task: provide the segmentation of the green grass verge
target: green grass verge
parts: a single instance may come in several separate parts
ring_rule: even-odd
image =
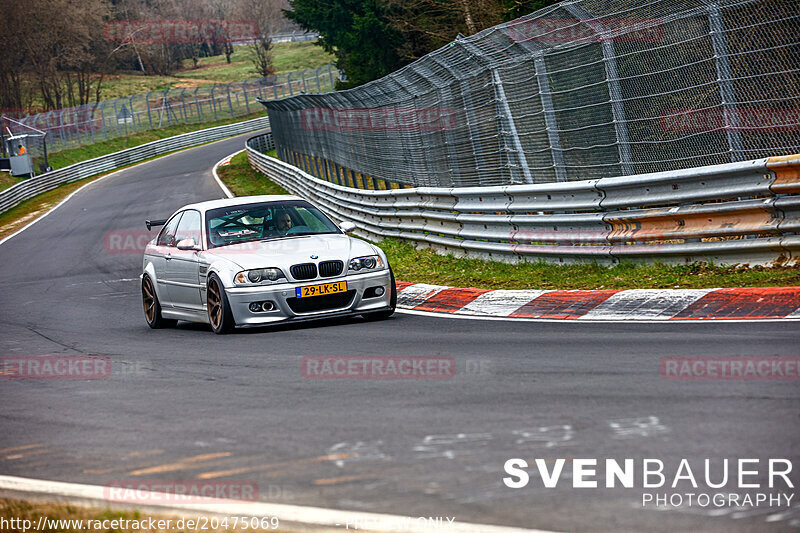
[[[8,236],[53,207],[71,193],[87,183],[98,178],[105,174],[100,174],[63,185],[24,201],[16,206],[0,214],[0,239]]]
[[[246,196],[266,194],[290,194],[284,188],[268,179],[264,175],[253,170],[250,166],[248,161],[246,152],[242,152],[232,158],[229,165],[218,167],[217,171],[220,178],[231,190],[236,196]],[[273,149],[269,155],[275,156],[275,152]]]
[[[16,177],[12,177],[9,172],[2,171],[4,172],[0,172],[0,191],[4,190],[24,180],[24,178]]]
[[[129,135],[128,139],[121,137],[82,146],[78,148],[63,150],[49,155],[49,165],[55,169],[62,168],[69,165],[146,143],[180,134],[253,119],[266,115],[265,109],[258,112],[248,115],[227,118],[211,122],[183,124],[178,124],[160,129],[143,131]],[[37,157],[33,160],[36,169],[42,159]]]
[[[451,286],[496,289],[625,289],[652,288],[714,288],[754,286],[789,286],[800,285],[800,270],[796,266],[776,267],[729,267],[698,263],[687,265],[637,265],[626,263],[608,267],[593,263],[574,265],[560,265],[543,262],[519,263],[515,264],[439,255],[430,250],[419,250],[407,241],[385,238],[379,245],[386,253],[398,280]],[[221,168],[220,177],[235,195],[286,194],[285,190],[249,166],[245,152],[233,158],[229,166]]]

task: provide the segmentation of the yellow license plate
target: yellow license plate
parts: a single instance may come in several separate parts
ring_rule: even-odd
[[[339,282],[335,282],[317,285],[304,286],[296,288],[296,298],[310,297],[333,294],[345,292],[347,291],[347,284],[344,280]]]

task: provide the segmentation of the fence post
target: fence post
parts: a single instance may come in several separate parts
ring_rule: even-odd
[[[242,81],[242,86],[245,102],[246,111],[248,115],[250,114],[249,103],[247,92],[246,81]]]
[[[198,123],[202,122],[202,111],[201,107],[202,105],[199,101],[197,94],[200,88],[201,87],[196,87],[193,93],[193,95],[195,103],[195,111],[198,119]]]
[[[490,68],[491,72],[500,121],[500,128],[507,127],[516,153],[520,169],[523,175],[525,183],[530,184],[534,183],[527,162],[510,108],[505,93],[500,75],[497,68]],[[510,147],[506,147],[507,152],[511,151]],[[509,157],[509,166],[511,164]]]
[[[214,121],[218,120],[218,116],[216,102],[215,96],[216,84],[213,84],[211,90],[211,99],[210,99],[214,114]]]
[[[153,125],[152,118],[150,103],[150,96],[152,92],[153,91],[149,91],[146,96],[146,103],[148,118],[149,123],[151,131],[153,129]]]
[[[71,137],[68,130],[65,126],[63,116],[65,109],[61,109],[59,113],[58,112],[60,129],[62,133],[62,138],[65,148],[69,142]]]
[[[616,58],[613,42],[605,33],[602,24],[581,6],[575,3],[566,3],[562,6],[580,21],[588,26],[599,38],[600,42],[610,98],[622,174],[629,175],[634,173],[628,132]]]
[[[108,139],[109,138],[107,129],[106,124],[106,120],[103,108],[105,104],[105,101],[101,101],[100,108],[100,112],[101,116],[103,133],[104,133],[106,139]],[[52,146],[52,141],[51,144]]]
[[[234,82],[229,82],[231,83],[226,84],[227,100],[229,105],[229,109],[231,114],[231,118],[235,116],[234,107],[232,103],[230,88],[230,84]]]
[[[737,108],[737,101],[732,80],[731,68],[722,16],[719,5],[716,1],[704,1],[708,9],[709,25],[718,79],[721,101],[723,108],[725,123],[725,129],[729,146],[731,162],[736,162],[745,160],[740,120]]]
[[[315,75],[317,88],[317,92],[320,93],[322,92],[321,88],[319,70],[323,67],[319,67],[315,69]]]
[[[287,81],[289,88],[290,96],[293,96],[293,90],[291,82],[291,78],[292,72],[289,72],[287,76]]]
[[[182,108],[182,112],[184,120],[184,123],[188,123],[188,117],[186,108],[185,95],[186,88],[182,88],[180,95]]]
[[[87,122],[91,140],[92,145],[95,141],[94,129],[95,118],[95,114],[99,105],[99,102],[97,102],[92,106],[90,116],[90,121],[87,116]],[[89,104],[86,104],[88,109]]]
[[[131,112],[132,120],[134,127],[134,131],[137,132],[141,124],[140,117],[137,117],[138,114],[134,111],[134,107],[133,102],[135,94],[129,98],[129,108]]]
[[[561,148],[560,140],[550,87],[546,69],[546,63],[542,51],[537,51],[534,55],[534,63],[539,92],[553,163],[556,179],[559,183],[567,181],[566,169],[563,152]]]
[[[332,65],[330,62],[328,65],[328,73],[330,81],[331,91],[335,90],[334,89],[334,81],[332,73]]]

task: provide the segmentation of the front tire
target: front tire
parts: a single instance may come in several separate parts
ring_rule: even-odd
[[[223,285],[216,274],[211,274],[208,281],[207,290],[207,304],[209,323],[214,333],[219,334],[224,334],[233,330],[235,324],[229,302],[225,293]]]
[[[162,315],[160,303],[157,296],[154,285],[149,275],[144,274],[142,281],[142,295],[145,318],[149,327],[153,329],[159,329],[167,327],[173,327],[177,324],[177,320],[173,319],[165,319]]]
[[[389,309],[372,313],[362,315],[364,319],[371,321],[387,319],[394,314],[396,308],[397,298],[397,294],[395,278],[392,270],[390,266],[391,284],[390,282],[391,290]]]

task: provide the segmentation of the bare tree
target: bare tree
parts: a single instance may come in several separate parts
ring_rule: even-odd
[[[260,76],[265,77],[273,75],[275,71],[272,61],[272,35],[279,31],[285,24],[282,10],[288,8],[288,2],[281,0],[240,0],[238,8],[239,17],[243,20],[249,20],[256,24],[257,30],[254,41],[250,46],[252,53],[252,60],[255,70]]]

